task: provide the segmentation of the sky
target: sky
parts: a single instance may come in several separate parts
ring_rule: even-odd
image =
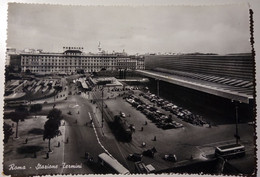
[[[8,9],[8,14],[7,47],[13,47],[21,50],[27,48],[42,49],[47,52],[62,52],[63,46],[80,47],[84,47],[84,52],[92,52],[96,53],[99,41],[101,42],[102,49],[109,52],[115,51],[120,52],[124,50],[130,54],[159,53],[157,52],[190,53],[196,52],[226,54],[231,53],[242,53],[251,51],[249,39],[250,38],[249,27],[249,14],[247,4],[233,5],[199,6],[163,6],[159,7],[149,6],[135,7],[125,6],[121,7],[117,6],[76,6],[54,5],[44,5],[28,4],[10,3]]]

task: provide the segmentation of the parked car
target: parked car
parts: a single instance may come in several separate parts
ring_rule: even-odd
[[[137,111],[138,110],[142,111],[144,108],[142,105],[138,105],[137,107]]]
[[[142,155],[143,154],[145,156],[147,156],[153,158],[155,153],[158,151],[153,147],[153,148],[143,151]]]
[[[168,154],[164,155],[163,159],[168,161],[175,162],[177,161],[177,158],[175,154]]]
[[[134,154],[129,154],[127,158],[127,160],[135,162],[141,161],[143,156],[142,154],[136,153],[132,153]]]

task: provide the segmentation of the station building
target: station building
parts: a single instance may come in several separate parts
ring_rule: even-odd
[[[241,53],[239,54],[218,55],[216,54],[192,54],[170,55],[145,55],[145,70],[137,70],[137,72],[151,79],[153,91],[163,97],[171,98],[174,101],[185,107],[190,107],[190,110],[194,109],[194,112],[198,111],[200,115],[205,114],[205,117],[211,117],[215,119],[219,118],[229,120],[234,120],[236,109],[238,109],[239,120],[243,119],[253,121],[255,116],[255,64],[253,55],[250,53]]]
[[[87,54],[83,52],[83,47],[63,47],[64,52],[60,53],[20,53],[19,55],[21,62],[21,71],[25,73],[27,69],[32,73],[45,74],[56,73],[63,74],[67,74],[74,73],[79,70],[83,70],[86,72],[98,72],[102,70],[112,70],[110,71],[122,69],[129,70],[144,70],[144,56],[138,56],[122,54],[104,54],[106,53],[90,54],[92,53]]]

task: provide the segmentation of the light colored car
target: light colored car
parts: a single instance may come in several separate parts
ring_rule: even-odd
[[[175,154],[168,154],[164,155],[163,159],[169,161],[176,162],[177,160],[177,158]]]

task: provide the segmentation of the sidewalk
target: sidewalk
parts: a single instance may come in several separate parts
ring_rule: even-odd
[[[55,138],[51,139],[51,150],[54,152],[49,153],[49,158],[47,158],[46,154],[48,151],[48,140],[43,141],[43,135],[44,125],[47,119],[46,116],[37,116],[37,118],[32,117],[32,118],[27,119],[23,122],[19,122],[19,139],[12,138],[16,135],[15,134],[9,139],[8,143],[4,145],[4,173],[7,175],[23,174],[30,175],[35,174],[33,175],[48,174],[52,173],[55,174],[60,174],[61,170],[60,166],[62,165],[63,159],[64,148],[65,126],[61,126],[60,129],[62,135]],[[16,166],[23,166],[27,169],[23,170],[11,170],[9,166],[13,164]],[[57,166],[57,168],[51,169],[36,169],[36,168],[44,165],[52,165]],[[4,121],[11,125],[14,123],[10,120],[6,120]],[[16,123],[12,130],[16,131],[15,130]],[[26,137],[28,140],[27,144],[25,143]],[[58,147],[58,142],[60,142],[60,147]],[[36,158],[34,153],[34,152],[36,152]]]

